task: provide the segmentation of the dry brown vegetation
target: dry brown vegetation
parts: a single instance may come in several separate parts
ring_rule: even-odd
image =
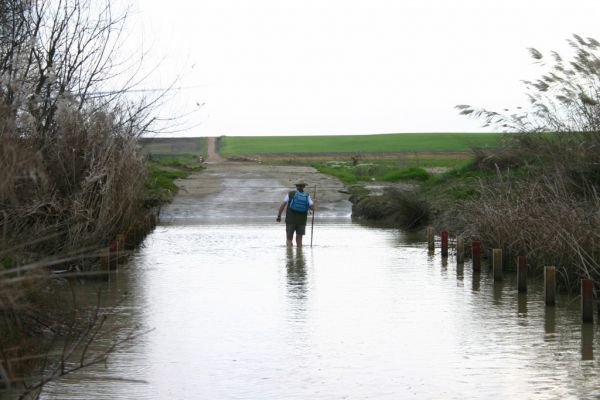
[[[503,248],[508,255],[507,260],[515,260],[518,255],[527,255],[533,267],[540,271],[546,265],[555,265],[561,272],[563,285],[569,290],[577,290],[579,282],[577,278],[590,277],[600,279],[600,238],[597,227],[600,222],[600,198],[594,189],[585,193],[576,193],[570,183],[566,182],[562,172],[549,172],[515,179],[509,175],[500,176],[494,184],[482,184],[479,189],[480,197],[475,201],[464,203],[461,212],[466,236],[480,239],[490,248]]]
[[[101,243],[121,232],[142,213],[142,198],[144,166],[134,138],[120,133],[110,114],[98,112],[88,117],[80,112],[67,108],[59,112],[56,123],[56,135],[41,148],[36,144],[35,137],[20,138],[4,130],[0,135],[2,143],[0,162],[0,197],[2,217],[1,222],[4,248],[19,248],[20,253],[46,254],[70,252],[75,249]]]
[[[50,280],[58,268],[62,274],[58,281],[72,280],[95,266],[100,250],[109,240],[144,218],[144,161],[137,144],[137,137],[146,130],[151,122],[152,101],[132,102],[124,97],[136,78],[120,76],[125,85],[119,90],[107,91],[110,80],[125,70],[114,61],[124,18],[114,14],[109,0],[99,2],[84,0],[7,0],[0,3],[0,389],[17,385],[17,393],[28,393],[35,397],[47,381],[93,362],[102,362],[114,348],[110,346],[90,358],[85,354],[91,342],[104,333],[104,323],[112,312],[101,312],[100,302],[90,309],[79,308],[75,302],[50,302],[56,295]],[[61,355],[52,357],[45,352],[59,338],[66,343]],[[30,376],[32,366],[49,375]],[[72,366],[74,354],[82,358]]]
[[[566,288],[577,290],[580,277],[590,277],[600,283],[600,236],[597,229],[600,219],[600,43],[592,38],[585,39],[575,35],[569,42],[573,51],[572,57],[566,61],[559,53],[553,52],[547,64],[545,55],[531,48],[532,57],[542,66],[549,68],[538,80],[526,82],[532,109],[519,111],[508,115],[463,105],[458,107],[462,114],[483,118],[489,124],[505,128],[513,132],[500,151],[479,155],[480,168],[497,168],[496,179],[488,179],[480,183],[478,199],[462,206],[462,224],[468,236],[481,238],[488,246],[503,248],[513,257],[526,254],[538,270],[545,265],[556,265],[562,273],[562,283]]]

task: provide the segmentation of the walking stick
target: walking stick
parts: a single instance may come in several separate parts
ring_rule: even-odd
[[[311,241],[310,245],[312,248],[313,241],[314,223],[315,214],[316,206],[315,208],[314,206],[312,215],[311,232]],[[315,204],[317,196],[317,187],[315,184],[315,188],[314,195],[313,204]]]

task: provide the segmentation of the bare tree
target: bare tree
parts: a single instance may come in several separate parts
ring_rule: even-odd
[[[96,247],[126,230],[145,216],[143,191],[145,175],[144,159],[135,140],[153,123],[152,111],[160,96],[147,100],[130,101],[126,94],[145,77],[137,77],[143,59],[119,61],[118,53],[128,12],[115,12],[109,0],[1,0],[0,5],[0,235],[0,383],[11,383],[10,363],[39,359],[45,373],[36,379],[26,376],[28,392],[36,393],[50,380],[97,362],[103,362],[115,347],[91,356],[89,344],[105,332],[105,317],[99,313],[99,305],[83,319],[64,317],[64,310],[56,309],[41,319],[32,289],[51,286],[47,272],[54,264],[46,262],[27,262],[26,258],[43,259],[46,255],[86,252],[85,257],[62,260],[61,267],[68,266],[71,275],[90,267],[88,260],[97,257]],[[41,351],[22,346],[20,338],[38,334],[48,330],[50,337],[60,337],[70,342],[58,359]],[[6,357],[7,349],[18,349],[18,356]],[[51,329],[55,324],[68,327],[67,331]],[[115,346],[132,337],[126,336],[115,341]],[[79,354],[78,362],[73,362],[73,357]]]
[[[78,109],[101,109],[107,106],[120,106],[122,124],[134,121],[139,126],[148,128],[148,109],[158,100],[142,101],[124,108],[124,95],[144,78],[138,76],[142,55],[139,60],[119,61],[118,52],[128,11],[115,15],[110,0],[95,1],[89,0],[6,0],[0,10],[1,29],[0,34],[0,93],[5,104],[10,106],[14,115],[33,122],[33,126],[25,126],[25,133],[31,135],[32,131],[45,141],[54,134],[54,124],[57,111],[61,102],[75,104]],[[117,88],[115,77],[122,83]]]
[[[18,171],[14,178],[6,177],[13,185],[5,185],[0,197],[10,197],[12,201],[4,204],[18,220],[23,215],[38,216],[51,214],[52,218],[33,218],[55,224],[80,227],[87,232],[98,232],[96,223],[104,214],[108,220],[123,220],[124,212],[131,212],[132,207],[138,207],[143,172],[141,156],[136,153],[135,139],[153,123],[152,110],[158,99],[130,102],[126,96],[128,90],[137,83],[136,68],[116,60],[127,12],[114,15],[110,0],[5,0],[0,8],[0,100],[0,139],[4,140],[4,149],[27,153],[31,173],[22,177]],[[56,193],[77,203],[79,209],[88,210],[88,222],[69,221],[73,213],[64,211],[73,204],[57,204]],[[107,195],[114,188],[125,189],[129,183],[132,189],[121,191],[121,195],[131,192],[126,202],[117,200],[106,203]],[[15,172],[23,160],[0,160],[3,170]],[[105,90],[117,79],[122,83],[119,90]],[[120,175],[128,175],[126,185]],[[71,237],[87,237],[74,232]],[[123,229],[121,222],[113,229]],[[113,204],[105,211],[107,204]]]

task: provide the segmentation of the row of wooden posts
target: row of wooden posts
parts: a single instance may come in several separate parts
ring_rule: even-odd
[[[581,301],[582,321],[588,323],[593,322],[594,297],[593,292],[594,283],[592,279],[581,279]],[[545,304],[548,306],[554,306],[556,297],[556,267],[547,265],[544,269],[544,284]],[[527,269],[528,263],[527,256],[517,256],[517,286],[520,293],[527,293]],[[501,281],[503,277],[503,272],[502,249],[492,249],[492,268],[494,281]],[[481,242],[478,240],[472,240],[471,245],[472,267],[473,271],[477,272],[481,272]],[[464,263],[465,252],[464,249],[465,243],[462,237],[456,238],[456,257],[458,265]],[[440,232],[441,246],[441,256],[447,258],[448,256],[448,233],[445,229]],[[428,250],[435,251],[435,227],[429,226],[427,230]]]
[[[125,259],[126,251],[134,248],[142,241],[146,234],[156,227],[158,216],[157,212],[152,212],[146,216],[142,223],[138,224],[131,228],[125,233],[116,235],[115,239],[109,241],[108,246],[101,253],[101,262],[102,266],[105,271],[116,271],[121,264]]]

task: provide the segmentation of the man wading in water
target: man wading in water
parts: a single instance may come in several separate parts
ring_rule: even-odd
[[[286,215],[285,219],[286,225],[286,230],[287,246],[292,246],[294,233],[296,233],[296,241],[298,248],[302,247],[302,239],[305,234],[308,213],[309,209],[314,211],[314,202],[308,193],[303,191],[307,184],[302,181],[295,184],[297,190],[288,192],[279,208],[276,221],[281,223],[281,215],[286,208]]]

